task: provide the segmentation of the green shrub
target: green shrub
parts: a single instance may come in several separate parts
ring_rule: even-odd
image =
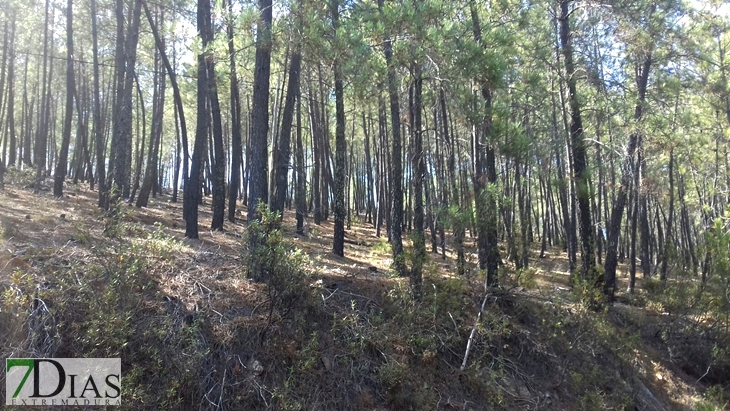
[[[127,210],[124,206],[124,204],[120,197],[113,194],[117,191],[116,186],[112,191],[110,198],[113,200],[110,200],[109,208],[106,212],[103,217],[104,226],[103,231],[104,236],[113,239],[117,239],[122,237],[124,233],[124,221],[128,214]]]
[[[603,292],[603,284],[604,270],[602,266],[595,266],[591,272],[587,274],[585,279],[578,273],[571,274],[573,281],[573,295],[576,300],[591,310],[598,310],[602,308],[606,302],[606,298]]]
[[[11,184],[21,186],[28,186],[34,184],[35,180],[35,168],[26,167],[22,170],[13,166],[8,167],[4,178],[6,184]]]
[[[313,300],[313,290],[310,286],[311,273],[309,268],[311,264],[307,255],[284,239],[281,231],[278,227],[278,213],[269,211],[264,204],[260,202],[259,206],[260,220],[251,222],[248,229],[249,240],[246,257],[248,277],[266,284],[269,298],[269,320],[276,311],[282,319],[295,309],[309,306]]]

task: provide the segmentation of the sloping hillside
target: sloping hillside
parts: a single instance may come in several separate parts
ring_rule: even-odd
[[[569,286],[567,264],[560,250],[551,250],[546,259],[530,258],[531,269],[517,273],[505,265],[501,288],[484,295],[483,278],[473,271],[462,277],[456,277],[454,256],[429,255],[421,301],[410,298],[405,280],[391,276],[388,243],[355,217],[346,237],[345,259],[331,255],[332,224],[308,224],[306,237],[293,236],[293,215],[285,215],[282,237],[269,233],[268,282],[254,282],[246,277],[245,222],[227,223],[227,232],[202,232],[200,241],[184,240],[181,206],[159,197],[146,210],[120,204],[119,218],[104,217],[93,205],[95,193],[71,186],[60,201],[13,185],[0,192],[0,351],[3,357],[121,357],[123,365],[123,409],[336,410],[537,410],[658,410],[723,409],[722,390],[706,388],[728,382],[722,368],[701,366],[702,357],[691,357],[672,342],[689,319],[665,314],[645,289],[613,306],[597,312],[585,309]],[[465,367],[461,370],[470,337],[471,347]],[[200,222],[211,220],[203,211]],[[477,257],[468,255],[471,267]]]

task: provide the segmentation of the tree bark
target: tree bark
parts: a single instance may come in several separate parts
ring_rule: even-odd
[[[635,131],[630,135],[621,182],[611,214],[610,223],[608,230],[608,244],[607,244],[604,280],[604,292],[611,302],[614,298],[616,283],[616,271],[618,256],[618,243],[620,232],[620,227],[629,188],[634,170],[639,168],[634,168],[635,156],[640,136],[638,135],[639,131]],[[638,101],[635,109],[634,120],[637,123],[641,121],[648,82],[649,73],[652,62],[652,55],[649,51],[644,59],[637,81],[638,89]]]
[[[135,0],[133,9],[131,22],[127,29],[127,33],[124,39],[123,58],[123,65],[116,69],[122,71],[123,81],[116,86],[121,88],[118,92],[118,104],[115,110],[119,113],[116,118],[114,144],[114,174],[113,187],[117,190],[114,194],[115,199],[121,197],[125,198],[129,196],[130,192],[131,147],[132,139],[132,89],[134,80],[141,11],[141,0]],[[118,16],[118,24],[123,24],[123,16]]]
[[[150,128],[150,136],[149,147],[145,170],[143,183],[136,204],[137,207],[146,207],[149,201],[149,197],[153,189],[155,174],[157,167],[158,160],[156,154],[156,147],[158,147],[162,136],[166,82],[163,74],[158,76],[156,71],[155,76],[156,81],[154,85],[153,102],[152,124]],[[164,39],[157,51],[156,55],[161,57],[160,49],[164,50]],[[157,23],[150,20],[150,26],[156,29]],[[161,15],[159,20],[164,21]],[[158,69],[160,64],[155,64]],[[146,15],[148,10],[145,10]]]
[[[96,0],[90,0],[91,13],[93,50],[93,84],[94,89],[93,116],[96,158],[96,170],[98,185],[98,206],[103,209],[108,209],[108,195],[106,183],[106,168],[105,159],[106,147],[104,135],[104,126],[102,122],[101,106],[100,78],[98,56],[98,34],[97,21]]]
[[[47,75],[52,78],[52,75],[47,73],[48,60],[49,28],[49,17],[50,1],[46,0],[45,12],[44,35],[44,43],[42,77],[42,90],[40,98],[40,106],[39,118],[37,126],[37,133],[34,156],[34,160],[36,168],[36,174],[34,190],[34,194],[39,194],[43,172],[46,165],[46,159],[48,139],[48,119],[50,108],[50,93],[47,92],[48,84]],[[51,73],[53,66],[51,64]]]
[[[302,139],[301,104],[301,88],[297,97],[296,154],[296,170],[297,176],[296,199],[296,218],[297,224],[296,226],[297,234],[304,235],[304,220],[307,214],[306,191],[306,177],[304,151]]]
[[[271,48],[272,0],[259,0],[258,3],[260,16],[257,25],[256,53],[255,60],[253,93],[252,126],[250,141],[250,165],[248,209],[248,222],[250,223],[259,219],[257,215],[258,202],[267,200],[268,163],[267,148],[267,139],[269,123],[269,114],[268,109],[269,97]]]
[[[414,231],[412,235],[414,254],[410,272],[410,285],[411,291],[416,298],[420,298],[421,293],[422,273],[426,258],[426,249],[424,227],[423,180],[426,175],[422,131],[422,87],[423,81],[421,64],[416,61],[412,65],[414,88],[413,110],[414,114],[413,129],[413,151],[411,156],[413,175],[411,179],[413,190]]]
[[[291,131],[294,117],[295,105],[299,91],[299,81],[301,66],[301,54],[299,50],[295,50],[292,56],[289,71],[287,88],[283,112],[278,145],[278,149],[275,154],[277,157],[275,162],[276,166],[274,179],[275,183],[271,210],[276,212],[283,213],[286,196],[287,180],[290,162]]]
[[[345,218],[346,218],[345,201],[345,192],[347,161],[346,157],[347,153],[345,134],[344,88],[339,58],[335,58],[333,69],[334,73],[336,106],[335,163],[334,206],[334,220],[333,253],[339,256],[344,256]],[[333,24],[333,30],[336,42],[337,30],[339,26],[339,4],[338,0],[332,0],[331,9]]]
[[[233,0],[228,0],[228,19],[227,26],[228,48],[230,63],[230,83],[231,127],[231,166],[229,192],[229,201],[228,218],[230,222],[236,222],[236,215],[237,199],[240,188],[240,184],[243,158],[241,130],[241,109],[240,94],[237,73],[235,58],[234,39],[234,29]]]
[[[567,76],[570,110],[570,129],[574,179],[575,183],[575,195],[578,205],[582,251],[582,279],[594,287],[599,287],[601,280],[595,273],[595,247],[594,234],[590,209],[590,198],[589,183],[590,175],[587,162],[579,98],[577,94],[577,84],[574,67],[571,31],[569,21],[569,0],[560,0],[560,38]]]
[[[485,287],[491,287],[498,286],[497,275],[499,255],[497,232],[498,216],[496,194],[496,165],[494,148],[491,141],[492,131],[492,91],[486,79],[479,80],[481,95],[484,102],[482,123],[474,129],[473,151],[474,165],[474,176],[473,180],[475,197],[477,233],[477,241],[479,268],[486,271]],[[484,47],[478,13],[475,2],[471,0],[470,6],[473,34],[475,42]]]
[[[214,148],[212,184],[212,214],[211,230],[223,230],[225,215],[225,199],[226,195],[225,184],[226,157],[223,142],[222,120],[217,87],[217,82],[215,68],[215,62],[213,52],[209,51],[206,55],[206,62],[208,85],[208,97],[212,114],[213,150]],[[206,48],[213,41],[214,35],[211,21],[207,26],[207,41],[203,41]],[[206,0],[206,4],[210,7],[210,3]]]
[[[7,121],[9,145],[9,149],[8,166],[16,166],[16,154],[17,146],[15,120],[15,99],[14,88],[15,76],[16,22],[16,12],[12,10],[11,17],[11,26],[10,43],[8,52],[9,56],[7,78],[8,83],[7,112]]]
[[[141,0],[144,7],[145,14],[150,25],[158,51],[168,74],[173,91],[173,97],[177,112],[182,140],[183,162],[183,186],[187,185],[187,179],[189,178],[188,161],[189,157],[188,146],[187,129],[181,95],[177,81],[177,77],[165,50],[165,46],[155,24],[153,24],[153,19],[145,0]],[[184,210],[188,209],[184,205]],[[174,55],[174,47],[173,49],[173,57]]]
[[[192,239],[198,239],[198,207],[202,199],[201,195],[203,170],[203,158],[210,125],[210,108],[208,104],[209,91],[208,90],[209,82],[207,77],[209,73],[205,53],[198,54],[197,105],[197,111],[196,132],[192,157],[190,175],[184,191],[184,201],[186,228],[186,237]],[[209,0],[198,0],[197,24],[198,30],[203,37],[207,31],[207,25],[211,24],[210,17],[210,7]]]
[[[68,0],[66,9],[67,53],[66,94],[66,103],[61,146],[59,155],[59,159],[56,165],[54,177],[54,188],[53,195],[58,198],[63,195],[63,187],[68,166],[68,156],[71,134],[73,114],[73,97],[76,92],[74,69],[73,18],[73,0]]]
[[[403,162],[401,133],[400,110],[398,91],[398,83],[393,58],[392,39],[388,38],[384,41],[383,46],[387,69],[387,79],[391,116],[392,150],[390,176],[390,185],[392,197],[392,207],[390,225],[390,238],[393,257],[393,265],[397,274],[401,276],[407,276],[407,268],[404,260],[402,236],[403,214]],[[382,13],[384,0],[378,0],[378,6]]]

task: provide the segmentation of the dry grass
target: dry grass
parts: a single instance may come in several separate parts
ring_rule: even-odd
[[[164,196],[154,200],[143,210],[124,204],[126,239],[120,253],[145,261],[142,273],[129,286],[133,308],[128,345],[120,354],[131,368],[152,346],[173,365],[192,368],[188,390],[174,388],[171,376],[137,376],[138,390],[129,393],[129,409],[369,409],[588,409],[586,404],[615,407],[638,386],[631,380],[641,381],[666,409],[690,409],[699,399],[700,386],[671,362],[665,347],[644,333],[642,327],[659,327],[665,319],[633,306],[618,305],[607,314],[586,313],[572,298],[566,255],[553,248],[544,260],[532,249],[530,263],[537,271],[535,288],[516,287],[509,293],[494,295],[477,336],[476,348],[466,372],[457,371],[481,297],[482,280],[475,272],[464,278],[456,277],[456,257],[447,242],[446,259],[431,254],[424,286],[429,295],[420,304],[407,299],[404,280],[390,275],[390,252],[385,238],[378,238],[370,224],[354,224],[347,232],[345,258],[331,254],[332,223],[307,224],[307,237],[294,236],[294,213],[284,214],[283,235],[310,257],[315,301],[289,318],[270,316],[266,286],[244,278],[245,221],[226,223],[226,233],[202,230],[211,217],[208,205],[200,206],[200,240],[185,240],[181,205]],[[89,267],[105,267],[112,241],[102,235],[104,222],[96,206],[96,192],[70,185],[64,198],[54,200],[47,191],[36,197],[28,190],[10,184],[0,196],[0,288],[29,298],[13,300],[22,305],[33,301],[31,289],[42,283],[54,290],[56,283],[82,278]],[[38,329],[50,325],[53,310],[27,312],[27,307],[15,307],[23,316],[14,316],[0,303],[0,351],[4,357],[25,353],[52,355],[59,352],[82,355],[72,350],[84,344],[62,340],[63,335],[49,334],[45,345],[38,343]],[[66,310],[54,315],[84,321],[85,312],[49,299]],[[467,260],[472,267],[476,260],[473,240],[467,235]],[[588,370],[604,367],[606,375],[593,375]],[[28,318],[41,318],[29,332]],[[619,284],[625,289],[626,275],[622,273]],[[614,393],[605,387],[608,383],[616,385]],[[163,342],[178,344],[165,349]]]

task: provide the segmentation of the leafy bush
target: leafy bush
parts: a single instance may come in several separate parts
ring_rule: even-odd
[[[603,307],[607,297],[603,293],[603,283],[604,271],[603,267],[596,265],[590,273],[589,272],[584,280],[579,273],[574,273],[570,276],[573,278],[573,295],[576,300],[590,309],[594,310],[598,310]]]
[[[117,239],[122,237],[124,233],[124,222],[128,214],[123,202],[119,196],[114,194],[117,190],[116,185],[112,190],[110,197],[113,200],[110,200],[109,208],[103,217],[104,226],[103,231],[104,236],[113,239]]]
[[[313,301],[313,293],[310,284],[309,258],[306,254],[284,239],[281,231],[278,227],[279,218],[278,213],[269,211],[264,204],[260,203],[258,208],[260,215],[260,220],[251,222],[248,229],[249,241],[246,258],[247,262],[247,276],[267,284],[269,303],[269,321],[276,311],[282,318],[287,316],[292,310],[307,307]]]
[[[10,184],[22,186],[26,186],[34,184],[35,180],[35,169],[33,168],[26,167],[22,170],[16,167],[12,166],[7,168],[7,172],[4,178],[6,184]]]
[[[514,271],[501,268],[498,273],[499,277],[499,283],[506,288],[522,287],[526,289],[534,289],[537,284],[537,270],[534,268],[521,269]]]

